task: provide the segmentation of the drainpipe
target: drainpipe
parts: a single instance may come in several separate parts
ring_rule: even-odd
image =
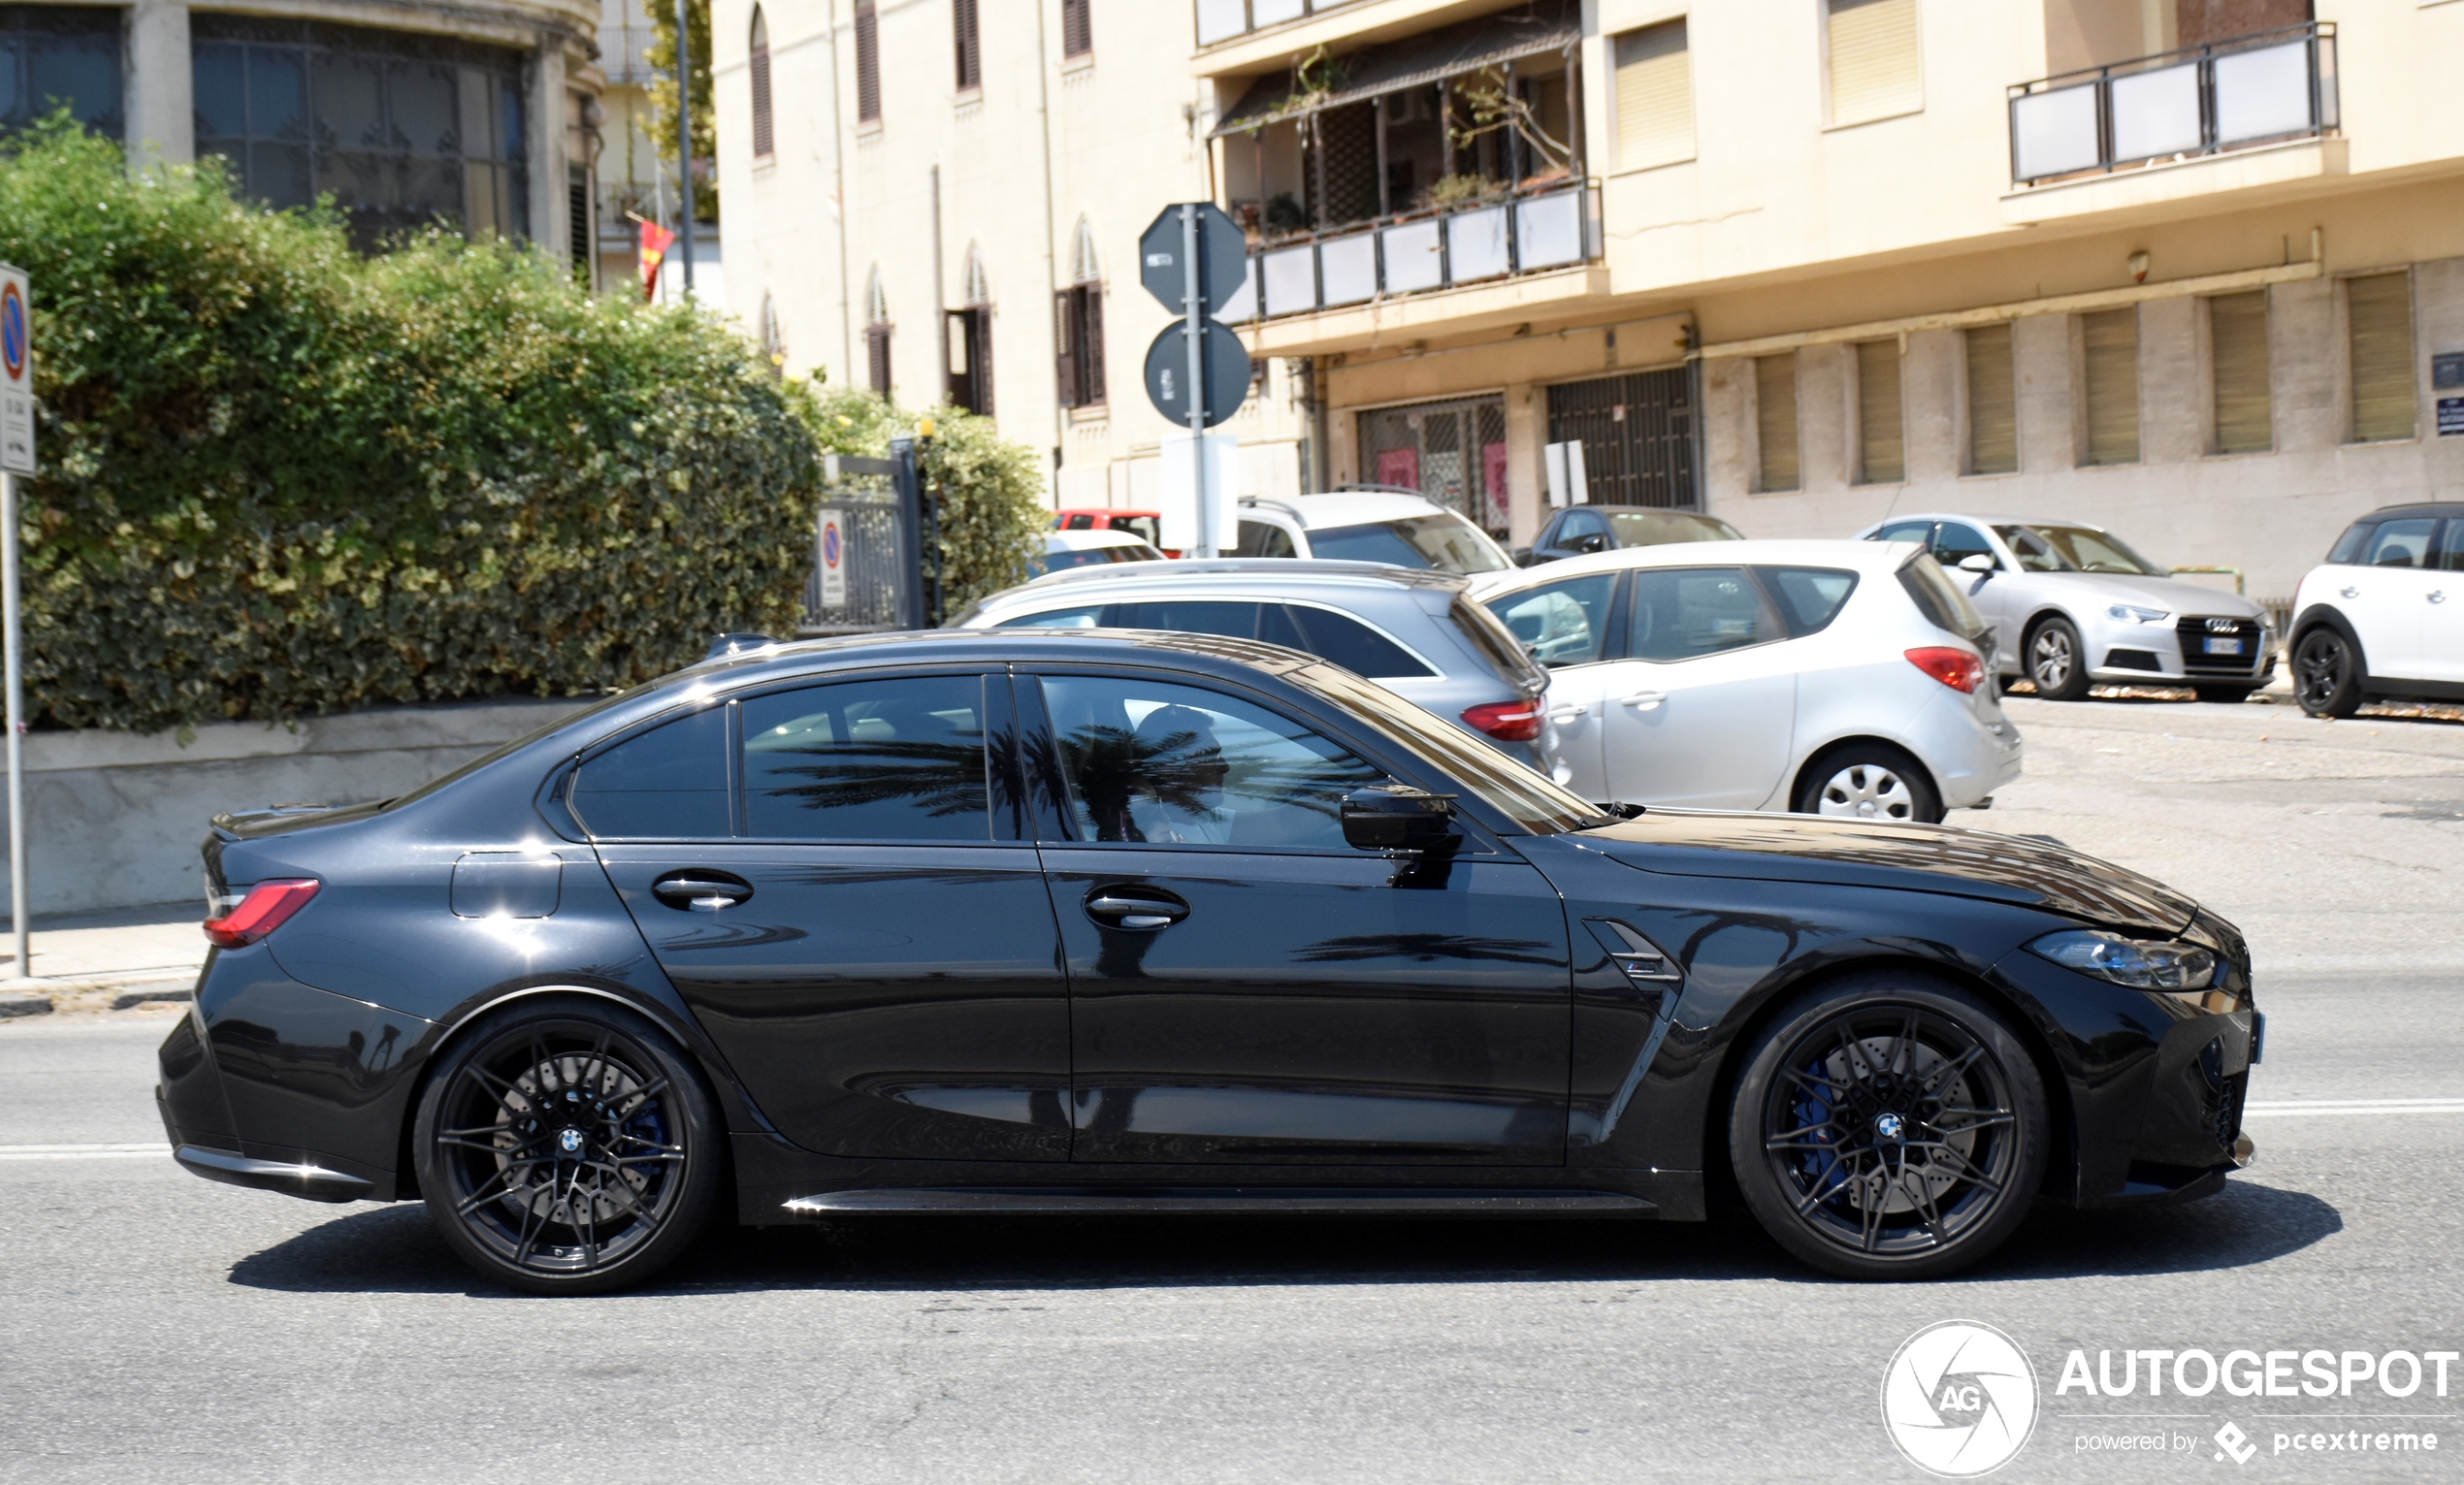
[[[1043,257],[1047,272],[1047,292],[1044,297],[1042,312],[1048,325],[1053,323],[1054,307],[1059,292],[1055,242],[1056,221],[1054,195],[1054,146],[1049,93],[1051,70],[1045,25],[1046,6],[1039,1],[1037,6],[1038,120],[1042,136],[1043,206]],[[1054,404],[1055,435],[1053,482],[1049,492],[1056,508],[1059,501],[1057,479],[1066,453],[1067,414],[1056,383]]]
[[[847,217],[850,210],[846,192],[842,139],[845,126],[841,89],[838,28],[835,16],[835,0],[831,0],[825,15],[829,36],[831,70],[831,130],[834,212],[838,246],[839,307],[842,333],[842,374],[848,386],[856,385],[854,374],[852,306]]]

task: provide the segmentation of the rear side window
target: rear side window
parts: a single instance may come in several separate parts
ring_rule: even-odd
[[[1535,659],[1551,667],[1588,663],[1601,660],[1605,650],[1616,574],[1599,573],[1558,582],[1493,599],[1488,607]]]
[[[1106,605],[1089,605],[1018,616],[999,621],[994,628],[1056,628],[1071,629],[1103,627]]]
[[[1267,523],[1242,520],[1238,525],[1238,544],[1235,556],[1248,558],[1295,558],[1296,550],[1290,535],[1280,527]]]
[[[1630,658],[1662,662],[1679,662],[1779,639],[1785,634],[1752,579],[1742,567],[1641,569],[1633,573],[1629,652]]]
[[[745,809],[748,834],[756,838],[842,841],[987,841],[991,836],[980,677],[963,675],[857,680],[757,696],[743,703]]]
[[[2438,523],[2433,517],[2385,521],[2379,525],[2370,543],[2363,565],[2372,566],[2417,568],[2427,566],[2432,537]]]
[[[1858,585],[1858,574],[1849,570],[1803,567],[1766,566],[1757,569],[1777,603],[1794,638],[1820,631],[1834,619]]]
[[[1302,650],[1367,678],[1383,679],[1428,677],[1436,673],[1383,634],[1364,623],[1345,615],[1304,605],[1261,604],[1259,639]]]
[[[1458,597],[1450,605],[1449,616],[1457,630],[1475,652],[1490,662],[1500,678],[1516,687],[1537,693],[1547,685],[1546,672],[1522,648],[1511,632],[1489,610]]]
[[[1898,569],[1898,581],[1929,624],[1954,634],[1972,639],[1986,630],[1984,618],[1930,556],[1921,554]]]
[[[2373,523],[2361,522],[2350,527],[2340,537],[2325,560],[2333,565],[2352,565],[2358,563],[2362,552],[2366,549],[2375,527]]]
[[[717,840],[731,837],[727,762],[726,708],[713,705],[697,713],[659,726],[587,760],[577,771],[568,800],[572,812],[594,838],[608,839]]]
[[[1866,539],[1890,542],[1894,541],[1928,542],[1932,529],[1931,521],[1897,522],[1884,527]]]

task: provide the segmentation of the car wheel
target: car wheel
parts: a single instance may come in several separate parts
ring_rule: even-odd
[[[2295,696],[2302,709],[2311,716],[2348,718],[2355,714],[2361,701],[2361,667],[2355,647],[2338,630],[2321,625],[2302,636],[2291,657]]]
[[[2238,704],[2246,701],[2255,688],[2241,686],[2193,686],[2197,701],[2220,703]]]
[[[600,1293],[641,1282],[691,1245],[709,1216],[721,1179],[724,1133],[712,1099],[689,1056],[643,1016],[614,1004],[554,1000],[518,1005],[489,1016],[450,1049],[428,1081],[413,1127],[417,1177],[432,1217],[456,1252],[486,1277],[538,1295]]]
[[[1731,1114],[1731,1152],[1742,1196],[1766,1231],[1799,1259],[1835,1275],[1863,1280],[1937,1277],[1977,1261],[2004,1242],[2024,1218],[2042,1182],[2052,1134],[2047,1100],[2036,1067],[2003,1018],[1968,991],[1922,972],[1879,971],[1837,982],[1793,1004],[1756,1040],[1739,1080]]]
[[[2090,682],[2080,633],[2066,619],[2054,618],[2043,621],[2031,632],[2026,646],[2026,667],[2039,696],[2055,700],[2077,700],[2087,696]]]
[[[1803,779],[1794,807],[1797,813],[1851,818],[1938,823],[1945,814],[1936,790],[1925,771],[1898,750],[1875,745],[1853,745],[1819,759]]]

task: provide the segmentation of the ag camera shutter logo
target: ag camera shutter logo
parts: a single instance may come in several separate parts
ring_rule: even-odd
[[[1904,1341],[1886,1370],[1881,1398],[1883,1422],[1896,1446],[1913,1465],[1940,1477],[1966,1478],[1988,1474],[2012,1460],[2030,1437],[2039,1411],[2040,1389],[2031,1365],[2007,1334],[1976,1322],[1949,1320],[1927,1327]]]

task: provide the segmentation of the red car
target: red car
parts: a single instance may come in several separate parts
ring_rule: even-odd
[[[1058,531],[1117,531],[1131,533],[1163,551],[1168,558],[1179,558],[1182,552],[1162,547],[1160,540],[1160,512],[1150,510],[1101,508],[1063,508],[1055,511],[1053,529]]]

